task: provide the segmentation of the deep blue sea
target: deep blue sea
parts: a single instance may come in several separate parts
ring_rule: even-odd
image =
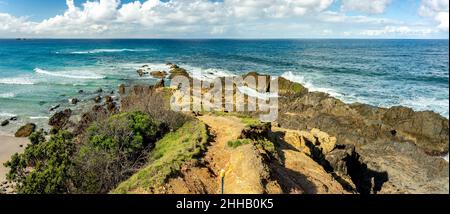
[[[153,82],[157,80],[148,77],[141,79],[135,70],[146,64],[154,70],[167,70],[165,62],[173,62],[192,71],[204,71],[208,74],[225,75],[239,74],[252,71],[281,76],[302,83],[312,90],[326,92],[346,102],[358,102],[387,107],[398,105],[408,106],[418,110],[432,110],[448,118],[449,98],[449,40],[23,40],[0,40],[0,120],[15,115],[19,116],[19,123],[28,122],[45,123],[50,114],[48,108],[60,103],[68,103],[68,99],[74,97],[85,99],[100,87],[106,91],[116,89],[119,84],[125,82]],[[78,90],[85,90],[85,95],[79,95]]]

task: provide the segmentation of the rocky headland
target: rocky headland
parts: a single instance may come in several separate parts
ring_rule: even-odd
[[[447,119],[433,112],[417,112],[404,107],[381,108],[358,103],[347,104],[324,93],[310,91],[302,85],[279,77],[279,119],[272,123],[264,123],[258,120],[258,112],[190,112],[185,114],[170,111],[171,96],[177,94],[177,89],[166,87],[165,82],[178,74],[193,79],[186,70],[171,63],[171,71],[153,71],[144,65],[137,72],[139,76],[151,75],[162,80],[155,85],[121,85],[118,89],[119,97],[101,96],[82,114],[75,117],[70,109],[61,110],[49,119],[50,136],[65,130],[72,135],[77,148],[93,141],[102,145],[107,141],[104,135],[92,136],[92,131],[103,126],[101,121],[108,121],[128,112],[142,112],[157,121],[158,133],[147,140],[146,149],[141,155],[147,158],[133,160],[139,163],[108,185],[102,185],[95,193],[171,193],[218,194],[221,189],[220,179],[224,177],[225,193],[260,193],[278,194],[283,193],[318,194],[383,194],[406,193],[449,193],[449,164],[441,156],[447,154],[449,149],[449,124]],[[18,131],[19,136],[28,136],[40,130],[32,124],[27,124]],[[73,177],[67,176],[70,192],[85,193]],[[107,134],[122,133],[123,129],[110,124],[108,129],[118,131]],[[9,180],[21,183],[21,179]],[[252,72],[244,76],[259,74]],[[109,177],[93,179],[98,181]]]

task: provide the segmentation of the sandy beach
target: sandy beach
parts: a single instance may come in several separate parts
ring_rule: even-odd
[[[29,141],[28,138],[17,138],[13,136],[6,136],[0,135],[0,182],[2,182],[6,180],[7,167],[6,169],[2,164],[8,161],[12,155],[18,152],[22,152],[25,148]],[[24,145],[21,148],[20,145]]]

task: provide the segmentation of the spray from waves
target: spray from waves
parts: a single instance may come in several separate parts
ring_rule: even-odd
[[[14,78],[4,78],[0,79],[0,84],[13,85],[31,85],[36,84],[33,81],[26,77],[16,77]]]
[[[79,51],[69,52],[72,54],[91,54],[108,53],[112,53],[129,52],[145,52],[152,51],[152,49],[92,49],[94,50],[83,51]]]
[[[209,68],[206,69],[198,67],[187,65],[180,65],[180,67],[185,68],[190,75],[194,78],[199,80],[211,82],[218,78],[222,77],[226,77],[235,76],[232,72],[223,69]]]
[[[275,98],[279,97],[277,93],[263,93],[259,92],[256,90],[252,88],[246,86],[237,87],[239,88],[237,89],[242,93],[251,97],[253,97],[267,101],[271,99],[269,98]]]
[[[449,101],[447,97],[447,99],[443,99],[420,97],[415,97],[417,98],[410,99],[406,99],[401,102],[400,105],[412,108],[417,111],[423,111],[430,110],[430,109],[440,114],[448,119],[449,117]]]
[[[326,93],[334,97],[342,99],[344,101],[346,101],[345,96],[335,90],[330,88],[318,87],[317,87],[310,82],[311,81],[306,81],[304,76],[294,74],[293,72],[289,71],[284,73],[280,76],[286,79],[294,82],[299,83],[303,85],[311,91],[322,92]]]
[[[18,115],[6,112],[0,112],[0,117],[14,117]]]
[[[35,68],[34,71],[39,74],[42,74],[51,76],[67,78],[74,79],[103,79],[107,77],[98,75],[83,71],[72,71],[56,72],[52,72],[38,68]]]
[[[7,93],[2,93],[0,94],[0,98],[13,98],[17,95],[16,94],[9,92]]]

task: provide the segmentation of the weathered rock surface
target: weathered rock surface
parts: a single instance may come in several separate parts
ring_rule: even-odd
[[[49,120],[49,122],[48,124],[54,128],[56,130],[60,130],[64,128],[69,122],[69,120],[72,115],[72,110],[68,109],[66,109],[66,110],[55,113]]]
[[[1,122],[1,126],[5,126],[9,124],[9,120],[5,120]]]
[[[29,123],[19,128],[15,134],[15,137],[28,137],[35,131],[36,127],[36,125],[32,123]]]
[[[404,107],[380,108],[362,104],[346,104],[324,93],[312,92],[302,89],[300,93],[289,93],[281,90],[278,124],[284,128],[298,130],[310,130],[314,132],[319,129],[324,132],[328,133],[329,137],[318,133],[312,133],[316,139],[321,139],[325,142],[330,142],[330,148],[320,148],[324,152],[321,163],[329,170],[341,175],[350,177],[354,182],[357,190],[361,193],[448,193],[448,163],[439,156],[448,153],[449,127],[447,119],[433,112],[415,112],[411,109]],[[315,156],[313,151],[302,142],[301,138],[305,139],[309,137],[303,133],[303,135],[293,136],[286,136],[303,152]],[[303,88],[293,83],[286,83],[279,85],[291,85],[295,88]],[[290,87],[280,86],[280,88],[292,88]],[[336,148],[332,150],[334,144]]]

